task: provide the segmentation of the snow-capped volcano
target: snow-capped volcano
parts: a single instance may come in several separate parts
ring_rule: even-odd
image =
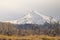
[[[44,15],[36,11],[34,11],[31,13],[29,13],[23,17],[16,20],[8,21],[2,21],[4,22],[8,22],[14,24],[36,24],[38,22],[36,21],[37,22],[33,21],[37,18],[34,18],[34,15],[32,15],[32,13],[38,15],[40,17],[49,23],[50,23],[51,20],[51,23],[57,23],[57,20],[52,17]]]

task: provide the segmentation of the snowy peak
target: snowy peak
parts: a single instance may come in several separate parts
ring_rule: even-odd
[[[20,19],[22,20],[21,24],[27,23],[25,24],[32,24],[33,22],[32,18],[34,17],[30,14],[32,13],[29,13]]]
[[[3,21],[3,22],[8,22],[13,24],[36,24],[37,23],[37,21],[36,22],[34,22],[35,19],[34,19],[34,17],[32,13],[36,14],[37,15],[46,21],[46,22],[50,23],[51,20],[51,23],[57,23],[57,20],[50,16],[47,16],[40,13],[39,12],[35,11],[32,12],[32,13],[29,13],[23,17],[16,20],[12,20],[12,21]],[[33,20],[34,19],[34,20]]]

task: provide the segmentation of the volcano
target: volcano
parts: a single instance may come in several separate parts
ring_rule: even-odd
[[[44,15],[36,11],[31,11],[33,12],[29,13],[21,18],[16,19],[18,20],[6,21],[2,21],[4,22],[8,22],[14,24],[37,24],[40,18],[44,19],[47,23],[50,23],[51,20],[51,23],[55,23],[59,22],[55,19],[53,17]],[[35,13],[35,17],[34,15]],[[39,15],[39,19],[38,17]]]

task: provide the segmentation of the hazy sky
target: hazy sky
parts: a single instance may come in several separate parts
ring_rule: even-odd
[[[52,16],[55,18],[56,18],[60,19],[60,0],[0,0],[0,20],[8,20],[12,19],[13,20],[19,18],[17,17],[21,17],[25,15],[30,12],[32,11],[30,10],[36,10],[41,13],[45,15]]]

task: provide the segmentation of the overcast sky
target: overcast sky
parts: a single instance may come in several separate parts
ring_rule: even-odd
[[[36,10],[41,13],[45,15],[52,16],[55,18],[56,18],[60,19],[60,0],[0,0],[0,20],[11,20],[12,19],[13,20],[19,18],[17,17],[21,17],[25,15],[30,12],[32,11],[30,10]]]

